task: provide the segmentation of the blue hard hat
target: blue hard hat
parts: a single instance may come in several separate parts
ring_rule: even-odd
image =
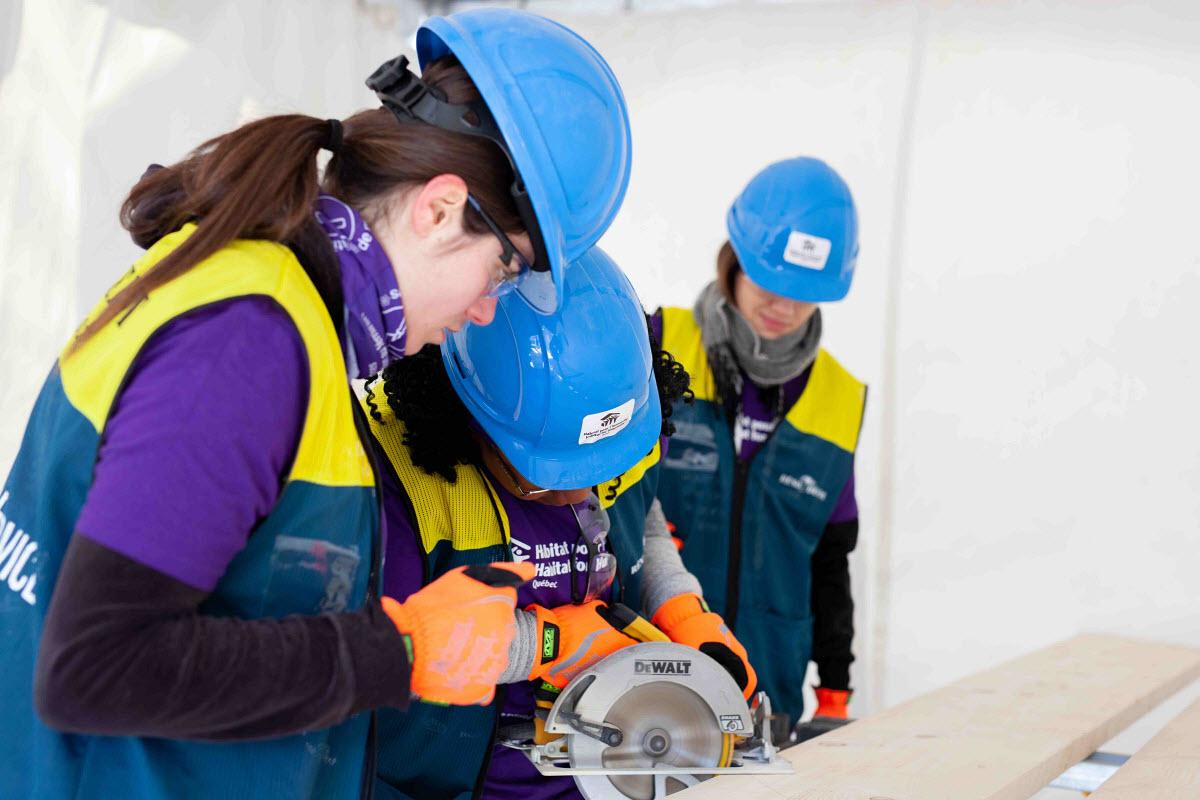
[[[501,8],[480,8],[426,20],[417,31],[417,54],[421,66],[452,53],[467,71],[495,120],[534,213],[542,245],[549,264],[549,277],[535,272],[520,290],[543,312],[553,311],[563,286],[563,268],[591,248],[609,227],[623,200],[630,176],[631,142],[627,108],[620,86],[606,62],[587,41],[558,23],[524,11]]]
[[[604,252],[595,247],[567,266],[560,310],[552,315],[541,314],[517,292],[499,298],[494,321],[487,326],[467,325],[459,332],[448,333],[441,349],[451,383],[471,414],[520,474],[545,489],[577,489],[597,485],[625,472],[651,450],[662,430],[661,408],[643,309],[629,280]]]
[[[818,158],[801,157],[773,163],[755,176],[734,202],[727,215],[727,226],[730,242],[740,264],[751,281],[769,291],[794,300],[812,302],[840,300],[848,293],[853,278],[858,251],[858,225],[856,208],[848,186],[834,170]]]

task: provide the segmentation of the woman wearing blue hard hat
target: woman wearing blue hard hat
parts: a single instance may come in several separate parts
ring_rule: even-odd
[[[698,582],[685,571],[660,515],[648,519],[661,436],[669,433],[672,404],[686,395],[688,376],[677,363],[650,342],[645,317],[631,284],[607,256],[594,247],[565,271],[562,304],[556,316],[540,315],[517,293],[501,299],[492,326],[469,326],[449,337],[439,353],[432,348],[392,366],[368,386],[364,403],[372,415],[372,430],[391,467],[383,487],[389,534],[383,581],[386,596],[403,599],[446,572],[460,566],[511,560],[536,565],[536,577],[518,591],[517,630],[494,702],[484,707],[451,707],[420,704],[379,714],[378,797],[578,798],[574,779],[542,777],[523,752],[500,743],[536,737],[535,706],[548,703],[571,678],[605,655],[638,641],[674,639],[699,647],[726,665],[749,694],[754,678],[742,648],[715,615],[702,610]],[[694,600],[663,625],[659,610],[681,596]],[[661,632],[630,608],[655,616]]]
[[[515,10],[487,10],[428,20],[418,33],[419,79],[401,58],[386,64],[368,80],[385,106],[339,121],[292,115],[262,119],[207,142],[179,164],[149,170],[125,201],[121,220],[147,252],[98,305],[52,369],[29,421],[22,447],[0,494],[0,623],[6,744],[0,753],[0,786],[14,798],[352,797],[369,787],[373,772],[373,708],[408,706],[413,697],[455,705],[486,702],[506,665],[517,585],[532,574],[524,565],[452,571],[399,603],[379,601],[383,533],[369,432],[346,378],[365,377],[468,323],[488,324],[498,295],[515,287],[545,312],[557,307],[563,267],[600,237],[622,200],[628,176],[629,134],[622,94],[608,67],[587,43],[558,24]],[[321,149],[333,152],[323,175],[317,165]]]
[[[656,314],[664,348],[679,358],[691,375],[696,403],[676,406],[677,431],[663,464],[658,493],[665,515],[675,526],[684,562],[701,581],[705,596],[745,644],[775,711],[798,722],[804,709],[802,690],[809,661],[815,659],[820,677],[817,715],[846,717],[853,626],[847,555],[857,543],[858,515],[854,492],[854,457],[864,410],[865,388],[820,346],[822,324],[819,303],[841,300],[850,289],[858,250],[857,214],[849,189],[835,170],[816,158],[796,158],[771,165],[752,179],[727,213],[728,240],[718,255],[717,279],[703,290],[693,309],[663,308]]]

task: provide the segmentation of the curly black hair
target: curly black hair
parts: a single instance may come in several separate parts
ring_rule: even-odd
[[[395,362],[366,383],[366,402],[373,418],[382,422],[377,403],[376,388],[381,384],[384,398],[396,417],[405,427],[404,442],[414,465],[431,475],[437,475],[452,483],[456,481],[457,466],[480,463],[479,447],[471,432],[472,417],[455,392],[445,371],[438,345],[428,345],[418,353]],[[692,402],[694,396],[690,386],[690,377],[683,365],[662,349],[647,321],[647,330],[650,341],[653,367],[662,409],[662,435],[671,436],[676,428],[670,419],[676,401]]]
[[[690,376],[683,364],[675,359],[670,352],[663,350],[647,319],[647,324],[652,356],[652,364],[661,403],[662,425],[661,435],[668,437],[675,433],[676,428],[671,419],[675,403],[681,400],[689,404],[694,401],[694,393],[690,386]]]

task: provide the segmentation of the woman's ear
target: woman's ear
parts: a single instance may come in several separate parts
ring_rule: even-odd
[[[409,220],[414,232],[418,237],[443,236],[461,232],[468,191],[465,181],[459,176],[452,174],[441,174],[429,180],[414,193],[409,210]]]

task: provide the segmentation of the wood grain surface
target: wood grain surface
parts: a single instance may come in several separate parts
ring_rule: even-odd
[[[794,775],[719,776],[671,797],[689,800],[1026,800],[1150,709],[1200,675],[1200,650],[1104,635],[1082,635],[979,673],[783,752],[796,768]],[[1180,739],[1170,739],[1163,748],[1186,759],[1186,752],[1195,753],[1200,721],[1184,721]],[[1147,794],[1114,795],[1144,798]]]

